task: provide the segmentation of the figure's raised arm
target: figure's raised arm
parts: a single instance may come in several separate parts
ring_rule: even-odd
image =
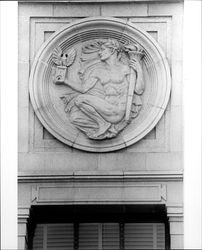
[[[97,78],[92,77],[87,80],[83,82],[78,82],[71,80],[65,79],[64,82],[58,81],[59,82],[55,82],[55,84],[59,85],[63,84],[68,86],[74,90],[81,93],[85,93],[89,90],[94,87],[95,83],[97,82]]]

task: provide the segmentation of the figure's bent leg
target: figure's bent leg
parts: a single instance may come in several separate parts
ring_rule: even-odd
[[[98,128],[99,130],[99,125],[93,120],[88,116],[81,111],[82,110],[76,109],[70,113],[70,119],[72,123],[73,124],[80,130],[87,134],[91,132],[89,131],[97,131]]]
[[[97,122],[99,126],[99,130],[92,136],[97,137],[101,135],[107,131],[107,130],[111,125],[111,123],[107,122],[93,107],[85,103],[85,98],[82,98],[82,96],[76,100],[75,99],[75,103],[80,110],[92,119],[96,121]]]
[[[82,104],[82,106],[80,108],[83,112],[91,118],[95,120],[99,125],[99,129],[93,136],[97,137],[105,133],[107,130],[111,125],[112,124],[108,122],[103,119],[102,116],[101,116],[96,112],[94,108],[86,104]]]
[[[80,95],[76,98],[75,103],[78,106],[76,107],[80,107],[86,104],[94,108],[95,111],[106,121],[110,123],[116,123],[120,121],[123,117],[125,113],[125,109],[122,107],[121,109],[119,105],[113,105],[102,99],[94,96],[83,94],[85,95]]]
[[[70,116],[71,122],[78,126],[86,128],[90,128],[94,129],[98,128],[98,124],[93,120],[88,117],[90,116],[83,115],[82,116],[81,111],[79,111],[72,113]]]

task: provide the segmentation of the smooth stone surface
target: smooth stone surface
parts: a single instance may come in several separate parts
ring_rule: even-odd
[[[124,3],[126,4],[120,3],[117,3],[113,4],[101,5],[101,15],[104,16],[114,16],[118,17],[127,16],[147,16],[147,4],[138,4],[138,5],[134,3]]]

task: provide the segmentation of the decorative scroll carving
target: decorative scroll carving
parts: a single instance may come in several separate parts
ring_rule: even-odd
[[[101,140],[114,137],[128,125],[139,113],[142,106],[141,95],[143,94],[145,86],[143,78],[143,73],[141,63],[143,55],[143,51],[138,44],[124,44],[114,39],[98,39],[90,42],[82,46],[80,61],[80,70],[75,70],[74,75],[79,74],[79,80],[75,80],[77,77],[70,78],[67,71],[75,60],[76,52],[73,48],[66,53],[62,53],[61,48],[56,48],[53,53],[53,62],[57,65],[54,80],[55,85],[65,85],[72,89],[71,93],[61,96],[65,106],[65,111],[68,115],[70,120],[76,127],[87,135],[91,139]]]

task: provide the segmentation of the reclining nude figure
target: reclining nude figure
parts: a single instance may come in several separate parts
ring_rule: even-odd
[[[56,84],[64,84],[71,88],[74,92],[62,97],[63,101],[67,104],[66,108],[69,112],[70,121],[79,129],[85,133],[90,139],[102,139],[115,137],[131,120],[126,121],[125,118],[128,96],[129,84],[134,84],[134,89],[133,93],[134,95],[132,109],[136,117],[142,104],[140,95],[141,96],[144,90],[144,85],[142,73],[142,68],[140,62],[135,58],[128,60],[128,63],[124,63],[121,59],[120,52],[121,51],[120,44],[117,40],[109,39],[101,43],[96,53],[95,52],[95,47],[91,46],[87,48],[83,48],[83,53],[89,54],[91,49],[97,56],[93,59],[83,59],[83,66],[78,73],[81,81],[77,81],[66,78],[63,82],[56,82]],[[132,73],[135,77],[131,78]],[[134,82],[130,83],[132,78]],[[127,49],[130,50],[130,45]]]

